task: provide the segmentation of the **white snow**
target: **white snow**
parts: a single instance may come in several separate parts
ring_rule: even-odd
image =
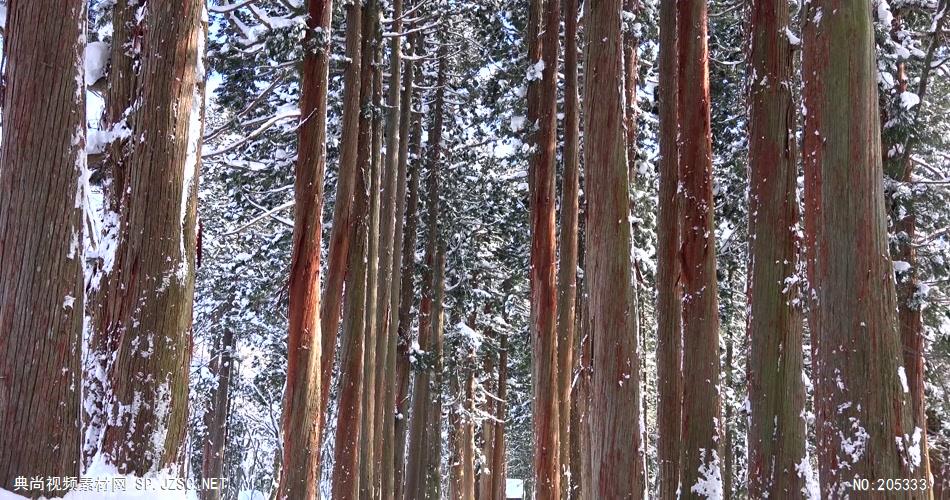
[[[898,374],[901,384],[904,393],[909,393],[909,388],[906,373],[904,366],[899,366],[897,372],[898,370]]]
[[[539,60],[534,64],[529,66],[526,76],[526,80],[530,82],[533,81],[542,79],[542,74],[545,67],[545,64],[543,60]]]
[[[889,5],[887,0],[879,0],[877,6],[877,15],[879,22],[889,27],[893,20],[893,16]]]
[[[505,498],[524,498],[524,480],[520,479],[510,479],[506,479],[505,492]]]
[[[793,33],[791,29],[787,25],[784,30],[784,33],[792,46],[799,46],[801,43],[801,39]]]
[[[900,96],[901,102],[901,106],[905,109],[909,110],[920,103],[920,99],[918,95],[914,93],[909,91],[904,91]]]
[[[88,43],[85,48],[84,80],[86,85],[93,85],[105,75],[105,69],[110,58],[111,48],[110,44],[105,42],[97,41]]]
[[[908,271],[912,268],[908,262],[900,260],[894,260],[893,263],[894,271],[897,273],[903,273]]]
[[[691,487],[690,491],[699,495],[704,495],[706,498],[718,500],[723,498],[723,485],[719,459],[718,455],[716,450],[711,450],[711,459],[707,464],[705,460],[707,450],[701,448],[701,464],[699,468],[699,472],[700,476],[696,483]]]

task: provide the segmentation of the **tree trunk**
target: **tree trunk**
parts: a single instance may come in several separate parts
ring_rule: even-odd
[[[818,461],[823,497],[846,496],[852,478],[922,478],[923,431],[915,427],[909,397],[902,388],[902,367],[893,266],[888,254],[883,191],[875,52],[869,4],[858,2],[843,10],[832,0],[819,0],[806,13],[803,62],[804,94],[806,110],[804,138],[805,198],[805,228],[808,253],[809,297],[813,299],[810,323],[813,334]],[[891,498],[926,498],[928,494],[917,492],[890,492]]]
[[[564,69],[565,78],[564,93],[564,160],[559,242],[557,324],[559,432],[559,456],[562,473],[560,498],[568,499],[572,485],[571,464],[571,392],[573,380],[575,320],[578,229],[579,155],[579,106],[577,52],[577,21],[578,7],[577,0],[565,0],[563,17],[565,25]]]
[[[713,215],[712,168],[707,33],[707,8],[705,0],[678,0],[678,93],[680,160],[681,277],[683,285],[683,402],[680,476],[681,494],[687,498],[723,493],[719,453],[721,426],[719,384],[719,324]]]
[[[83,208],[86,204],[85,123],[85,95],[82,83],[86,17],[86,3],[76,0],[9,1],[3,41],[6,65],[0,157],[0,349],[0,488],[13,490],[15,477],[80,476],[81,353],[84,303],[83,278]],[[42,489],[29,492],[36,496],[46,491]]]
[[[641,498],[645,489],[639,420],[639,361],[637,357],[637,320],[632,287],[628,184],[624,114],[616,111],[625,109],[623,86],[623,65],[620,0],[585,3],[587,24],[585,106],[585,149],[587,216],[586,261],[591,325],[590,335],[593,348],[590,415],[592,493],[598,498]]]
[[[444,90],[447,77],[447,64],[446,47],[443,43],[439,49],[439,63],[432,123],[428,135],[427,217],[428,240],[426,247],[426,267],[423,272],[423,287],[422,300],[419,311],[419,346],[426,354],[425,366],[417,371],[413,399],[412,425],[406,477],[405,496],[407,500],[418,498],[437,498],[440,485],[439,471],[441,455],[441,403],[442,299],[444,255],[439,239],[439,175],[441,158],[444,105]]]
[[[412,110],[406,109],[404,116],[405,120],[412,123],[411,143],[413,147],[413,159],[411,166],[403,165],[401,169],[409,169],[409,188],[402,242],[401,257],[401,267],[400,299],[397,329],[398,339],[396,363],[395,401],[398,418],[395,422],[394,471],[394,497],[402,500],[406,478],[406,465],[407,427],[409,423],[409,391],[411,328],[410,314],[414,295],[415,255],[417,232],[417,221],[419,182],[419,166],[421,135],[421,118],[413,115]],[[427,303],[423,300],[419,309],[419,320],[423,319],[423,306]],[[404,93],[404,101],[409,103]],[[411,64],[411,60],[407,60],[407,65]],[[423,343],[421,337],[417,343]],[[423,279],[423,287],[427,283]],[[421,297],[425,300],[425,292]],[[410,93],[412,88],[407,88]]]
[[[321,386],[331,381],[321,377],[320,282],[324,172],[326,164],[327,98],[330,38],[317,36],[317,29],[329,34],[332,14],[332,0],[309,0],[307,6],[309,17],[306,44],[317,44],[314,49],[306,51],[302,68],[301,122],[295,178],[295,209],[294,242],[289,285],[288,373],[282,422],[283,450],[280,495],[284,498],[316,498],[319,494],[316,478],[319,473],[321,426]]]
[[[368,2],[366,12],[371,14],[364,18],[369,24],[364,25],[364,64],[368,61],[372,83],[371,96],[371,108],[362,108],[371,112],[370,194],[370,207],[368,233],[367,291],[365,310],[364,330],[366,334],[366,346],[364,352],[363,403],[360,453],[363,458],[360,462],[360,498],[373,499],[376,495],[375,466],[380,457],[375,453],[376,431],[377,369],[377,358],[382,350],[378,339],[376,310],[378,293],[378,266],[379,256],[382,167],[381,148],[382,137],[381,108],[382,85],[381,68],[382,43],[379,19],[381,6],[376,0]]]
[[[657,377],[658,381],[657,424],[658,496],[662,499],[675,498],[679,483],[679,476],[682,422],[682,397],[683,389],[681,316],[682,312],[679,223],[679,198],[677,194],[679,182],[679,169],[677,91],[678,83],[677,20],[675,0],[660,2],[659,65],[659,177],[657,239],[657,303],[656,307],[657,325]]]
[[[350,500],[362,497],[361,480],[365,479],[361,463],[373,458],[362,453],[361,445],[366,427],[363,420],[366,409],[364,394],[368,390],[366,364],[366,355],[373,347],[369,325],[374,316],[366,314],[370,293],[368,282],[370,273],[371,191],[374,186],[373,143],[373,113],[360,113],[358,142],[356,188],[352,214],[355,224],[350,228],[355,246],[350,252],[345,284],[343,339],[340,379],[339,407],[336,440],[334,446],[335,457],[332,498]],[[377,1],[367,2],[361,19],[363,37],[361,50],[360,101],[359,109],[368,110],[372,103],[374,78],[372,65],[373,55],[371,34],[375,33],[378,20]]]
[[[206,27],[203,22],[203,3],[190,1],[179,4],[150,4],[141,21],[143,28],[140,42],[139,83],[127,123],[131,140],[124,160],[127,167],[125,187],[115,205],[119,207],[115,230],[106,236],[115,251],[112,267],[101,270],[105,289],[98,305],[91,345],[100,350],[90,355],[107,360],[106,407],[108,421],[103,429],[101,451],[106,462],[115,465],[120,473],[140,475],[183,464],[181,455],[186,426],[195,258],[197,184],[203,122],[204,84],[203,53]]]
[[[799,290],[795,280],[798,257],[798,241],[794,232],[799,224],[794,106],[792,97],[793,53],[786,31],[790,23],[788,3],[780,0],[755,0],[752,5],[751,50],[750,58],[754,79],[750,81],[749,170],[750,197],[747,334],[750,344],[747,375],[748,396],[751,412],[747,439],[749,450],[748,488],[751,497],[761,497],[776,493],[785,498],[803,498],[807,493],[800,465],[805,458],[805,436],[802,337],[802,317],[797,307]]]
[[[484,355],[482,371],[485,378],[483,385],[484,389],[488,394],[482,411],[487,417],[482,421],[481,444],[482,463],[479,472],[477,490],[477,499],[482,500],[492,500],[492,489],[491,485],[494,471],[491,470],[494,454],[494,433],[495,423],[493,419],[495,414],[497,391],[496,359],[495,354],[489,351]],[[497,336],[491,329],[487,329],[485,334],[487,343],[493,345]]]
[[[544,6],[532,6],[532,12],[537,11],[541,20],[540,33],[535,26],[529,27],[529,62],[539,77],[529,81],[529,86],[537,88],[528,103],[529,123],[537,123],[537,130],[532,132],[535,151],[530,163],[530,190],[531,246],[530,271],[531,305],[531,332],[534,354],[532,358],[534,395],[533,408],[534,436],[534,478],[537,497],[542,499],[557,498],[560,494],[559,432],[561,423],[559,413],[557,331],[557,306],[555,212],[556,207],[555,182],[557,87],[559,44],[560,0],[534,0]]]
[[[228,409],[230,400],[229,393],[231,380],[234,343],[233,329],[227,328],[223,333],[217,353],[211,363],[212,373],[217,379],[214,391],[209,399],[209,407],[204,417],[204,421],[207,434],[202,450],[202,478],[224,478],[224,454],[226,446]],[[222,496],[222,489],[207,489],[201,491],[201,500],[219,500]]]
[[[576,439],[572,441],[572,451],[576,451],[575,455],[571,460],[573,484],[571,499],[590,500],[594,498],[591,488],[592,482],[590,463],[591,456],[590,401],[591,369],[592,349],[589,332],[589,317],[587,295],[587,282],[583,281],[581,290],[586,290],[578,300],[579,315],[576,328],[578,337],[575,368],[577,380],[575,389],[572,393],[572,421],[571,425],[575,432]]]
[[[346,63],[344,73],[344,87],[338,182],[328,254],[327,274],[322,298],[321,319],[322,344],[321,349],[321,380],[325,381],[321,389],[321,429],[325,429],[325,422],[330,392],[338,332],[343,302],[343,287],[350,259],[351,229],[355,224],[353,202],[357,195],[355,183],[359,168],[358,153],[360,141],[362,69],[362,3],[353,2],[346,4]]]
[[[401,94],[402,50],[402,36],[395,36],[390,39],[390,75],[387,99],[388,114],[386,118],[385,135],[386,153],[384,163],[379,268],[379,285],[376,326],[378,339],[377,346],[378,386],[382,392],[375,419],[378,427],[376,438],[375,463],[380,499],[389,500],[394,499],[393,486],[394,462],[393,458],[394,432],[395,382],[394,376],[397,331],[395,327],[400,277],[396,257],[401,241],[401,223],[398,235],[396,218],[402,220],[406,190],[406,176],[405,163],[400,164],[401,154],[406,138],[402,130]],[[396,33],[402,32],[402,0],[393,0],[393,21],[390,29]]]
[[[496,411],[495,418],[497,422],[493,431],[494,444],[493,449],[493,459],[491,468],[492,474],[492,499],[505,499],[505,491],[507,472],[505,429],[507,413],[508,353],[508,339],[507,334],[501,334],[499,350],[498,386]]]

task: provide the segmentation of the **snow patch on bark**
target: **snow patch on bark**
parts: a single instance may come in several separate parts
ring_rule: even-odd
[[[707,464],[706,457],[707,450],[701,448],[700,455],[699,480],[691,487],[690,491],[699,495],[704,495],[707,499],[718,500],[723,498],[723,485],[719,458],[716,450],[709,450],[711,453],[711,459]]]

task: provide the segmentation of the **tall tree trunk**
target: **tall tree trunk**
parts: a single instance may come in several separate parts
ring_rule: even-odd
[[[882,176],[875,51],[869,4],[858,2],[843,10],[834,0],[820,0],[810,5],[805,24],[803,68],[806,115],[804,136],[805,200],[805,226],[808,255],[809,295],[813,300],[810,319],[813,335],[819,470],[823,497],[847,496],[851,478],[922,478],[923,432],[915,427],[909,397],[902,389],[902,367],[893,266],[888,254]],[[890,492],[891,498],[927,498],[924,492]]]
[[[676,4],[674,0],[660,1],[659,63],[659,180],[657,234],[657,309],[657,426],[658,496],[662,499],[674,498],[679,486],[680,450],[681,446],[683,377],[682,370],[682,340],[681,317],[682,311],[679,222],[679,198],[677,194],[679,185],[678,112],[677,70],[678,65]]]
[[[187,412],[195,257],[197,184],[203,123],[204,73],[202,61],[206,26],[203,21],[203,2],[190,1],[179,4],[150,4],[141,21],[144,33],[136,44],[140,48],[139,79],[135,103],[127,119],[130,141],[124,158],[126,181],[119,198],[116,230],[107,237],[116,237],[113,266],[102,271],[105,290],[99,302],[91,345],[109,349],[91,354],[112,360],[107,366],[107,421],[103,430],[101,452],[106,462],[115,465],[120,473],[139,475],[181,465]]]
[[[343,289],[350,259],[351,229],[354,224],[354,199],[359,195],[356,191],[356,179],[359,168],[358,159],[360,140],[362,70],[363,7],[361,2],[351,2],[346,5],[346,64],[344,72],[344,88],[342,118],[342,135],[340,143],[340,160],[332,227],[328,251],[328,261],[320,314],[322,338],[321,355],[321,380],[325,381],[321,389],[321,429],[325,429],[325,422],[330,392],[339,326],[343,304]]]
[[[422,300],[419,311],[419,346],[426,354],[426,365],[417,371],[413,399],[412,425],[406,475],[405,499],[437,498],[440,484],[439,470],[441,455],[441,401],[442,299],[444,255],[439,239],[439,175],[442,152],[442,136],[444,116],[444,91],[447,78],[447,46],[443,44],[439,48],[436,90],[431,126],[428,132],[427,222],[426,267],[423,271],[423,287]]]
[[[534,0],[541,5],[530,9],[539,13],[540,31],[534,25],[529,28],[529,61],[535,73],[540,72],[528,85],[536,88],[529,102],[529,123],[536,124],[536,131],[532,131],[535,151],[531,158],[530,188],[531,250],[530,266],[531,312],[530,325],[534,354],[532,358],[534,395],[533,408],[534,436],[534,479],[537,498],[557,498],[560,494],[559,432],[561,423],[559,413],[557,331],[557,306],[555,212],[556,207],[555,182],[557,85],[559,46],[560,0]]]
[[[382,350],[378,338],[376,309],[378,294],[378,263],[379,259],[382,164],[381,152],[382,134],[381,112],[382,80],[381,72],[382,40],[379,19],[381,6],[379,1],[374,0],[367,4],[367,12],[372,12],[371,25],[365,25],[372,31],[366,31],[365,45],[370,61],[372,84],[371,108],[363,108],[371,114],[370,199],[370,208],[368,234],[367,290],[364,326],[367,339],[364,353],[363,404],[361,442],[360,480],[361,498],[370,499],[376,497],[375,466],[379,458],[375,451],[376,437],[376,401],[381,391],[377,392],[377,359]]]
[[[802,336],[802,316],[795,306],[798,301],[798,287],[794,280],[798,259],[798,242],[794,232],[799,223],[794,109],[792,96],[793,52],[786,31],[790,23],[788,3],[781,0],[755,0],[752,5],[751,48],[750,60],[754,77],[750,82],[749,169],[749,238],[747,335],[750,343],[747,382],[751,413],[747,439],[749,450],[748,488],[751,497],[761,497],[776,493],[785,498],[804,498],[805,480],[799,466],[805,458],[805,436]]]
[[[421,119],[408,108],[404,114],[405,121],[412,122],[412,129],[410,142],[413,146],[413,158],[411,166],[405,165],[400,169],[409,169],[408,194],[401,250],[397,252],[401,254],[401,268],[400,298],[397,331],[398,340],[396,361],[395,404],[399,418],[395,421],[394,466],[394,496],[397,500],[403,498],[404,486],[406,482],[406,453],[410,398],[409,393],[411,320],[410,315],[414,295],[415,255],[417,232],[417,219],[419,184],[421,129]],[[419,309],[419,320],[423,320],[423,300]],[[404,93],[404,102],[409,103]],[[407,65],[411,64],[411,60],[407,60]],[[417,342],[422,343],[421,337]]]
[[[86,19],[86,2],[75,0],[9,1],[3,42],[6,65],[2,115],[2,148],[0,152],[0,326],[0,488],[13,490],[15,477],[79,476],[81,433],[80,425],[81,360],[84,300],[83,277],[83,208],[86,202],[85,125],[85,94],[82,82]],[[42,489],[29,492],[35,496],[46,491]]]
[[[568,499],[572,485],[571,464],[571,392],[573,380],[576,290],[577,286],[576,272],[577,268],[579,167],[579,109],[577,47],[577,28],[578,6],[577,0],[564,0],[565,45],[564,50],[565,97],[564,102],[564,160],[559,242],[557,324],[559,431],[560,450],[559,455],[562,472],[560,498]]]
[[[330,38],[316,35],[331,32],[332,0],[308,0],[307,7],[309,15],[306,45],[315,44],[313,49],[306,51],[302,68],[301,122],[295,178],[295,203],[294,242],[290,274],[289,295],[288,373],[282,422],[283,450],[280,495],[284,498],[317,498],[319,485],[314,479],[319,473],[321,426],[321,386],[331,381],[321,377],[320,282],[324,172],[326,164],[327,98]]]
[[[575,456],[571,459],[573,487],[571,499],[591,500],[594,496],[591,490],[592,482],[590,462],[591,460],[590,397],[592,349],[589,332],[590,328],[587,295],[587,280],[583,280],[581,289],[586,291],[578,299],[578,307],[579,311],[576,330],[578,337],[575,368],[576,372],[576,386],[572,393],[572,421],[571,426],[575,431],[576,440],[572,440],[572,451],[576,451]]]
[[[398,271],[397,248],[401,243],[401,225],[404,208],[406,176],[405,163],[400,164],[401,154],[406,138],[402,130],[401,76],[402,69],[402,35],[390,38],[390,76],[388,85],[385,136],[386,153],[384,162],[383,203],[381,214],[378,306],[376,324],[378,341],[377,346],[378,386],[382,393],[375,418],[379,430],[376,435],[375,466],[378,479],[379,497],[384,500],[392,500],[393,496],[393,486],[394,462],[393,458],[395,393],[396,320],[400,276]],[[393,21],[390,29],[397,34],[402,31],[402,0],[393,0]],[[400,221],[397,235],[397,217]]]
[[[496,423],[493,432],[494,445],[491,469],[492,473],[492,498],[497,499],[505,498],[505,490],[507,474],[506,445],[507,392],[508,376],[508,339],[507,334],[501,334],[499,349],[498,388],[497,395],[498,399],[495,417]]]
[[[373,68],[373,38],[378,22],[378,2],[370,1],[365,6],[361,18],[363,36],[361,53],[360,107],[359,123],[356,188],[353,209],[354,225],[350,227],[352,240],[355,244],[348,256],[349,260],[345,283],[343,339],[340,379],[339,407],[336,440],[334,446],[335,459],[333,481],[333,498],[349,500],[364,496],[361,482],[364,478],[362,463],[373,458],[363,454],[364,415],[366,411],[365,393],[370,389],[367,383],[367,353],[375,346],[371,341],[371,327],[366,323],[375,317],[366,313],[371,291],[368,283],[371,272],[371,191],[374,186],[373,115],[371,111],[374,81]]]
[[[232,375],[232,366],[234,343],[234,334],[232,329],[227,328],[222,335],[220,344],[211,365],[212,374],[216,376],[216,386],[209,400],[209,407],[204,417],[204,422],[207,434],[202,449],[202,478],[224,478],[224,453],[226,446],[228,409],[230,400],[229,393]],[[222,489],[209,489],[201,490],[201,500],[219,500],[222,496]]]
[[[445,91],[448,75],[448,47],[444,40],[440,40],[438,55],[438,65],[432,127],[428,134],[429,144],[427,161],[430,166],[427,188],[428,193],[427,206],[428,245],[427,254],[432,255],[427,261],[433,262],[432,302],[430,323],[431,333],[431,385],[426,416],[426,433],[429,437],[426,441],[425,463],[422,471],[424,482],[424,498],[441,498],[442,414],[444,319],[444,307],[445,285],[444,280],[446,251],[440,232],[441,167],[443,160],[442,148],[445,108]]]
[[[482,411],[487,417],[482,421],[481,442],[481,453],[483,461],[479,470],[477,490],[477,499],[482,500],[492,500],[492,492],[491,485],[493,473],[491,469],[494,453],[494,432],[495,424],[494,420],[495,410],[498,404],[496,400],[497,394],[497,378],[496,355],[489,351],[484,355],[482,371],[484,377],[483,388],[488,393]],[[485,333],[487,343],[493,346],[497,336],[491,329],[487,329]]]
[[[585,47],[586,59],[584,164],[586,169],[587,231],[585,260],[587,264],[591,323],[590,335],[593,349],[590,415],[592,492],[596,498],[641,498],[645,490],[639,421],[639,361],[637,357],[637,320],[632,287],[628,184],[624,114],[616,110],[624,110],[621,0],[609,0],[586,4],[587,36]]]
[[[722,493],[719,452],[721,425],[719,385],[719,324],[713,215],[712,170],[707,30],[707,6],[705,0],[678,0],[678,94],[680,159],[679,172],[681,189],[680,194],[681,279],[683,284],[683,402],[680,476],[681,494],[688,498]]]

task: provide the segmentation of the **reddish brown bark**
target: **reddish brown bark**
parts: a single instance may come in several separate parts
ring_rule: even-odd
[[[758,498],[777,493],[784,498],[804,498],[806,479],[800,465],[805,459],[805,438],[802,333],[802,317],[797,307],[799,290],[795,280],[798,257],[798,242],[795,233],[798,223],[797,178],[794,106],[792,97],[793,53],[786,31],[790,22],[788,3],[780,0],[755,0],[752,5],[751,54],[749,149],[749,225],[748,306],[747,333],[750,345],[747,374],[747,382],[751,414],[747,439],[749,450],[748,488],[750,496]]]
[[[371,59],[368,64],[371,69],[371,107],[363,109],[371,112],[370,138],[371,143],[370,164],[370,203],[368,224],[367,283],[364,328],[366,339],[364,359],[362,431],[360,445],[360,475],[360,498],[375,498],[377,489],[375,469],[380,457],[375,453],[377,432],[376,415],[377,400],[381,391],[377,392],[377,358],[386,351],[379,343],[376,319],[378,288],[378,269],[380,238],[380,223],[382,168],[381,147],[382,140],[381,105],[382,87],[381,64],[381,33],[379,21],[381,4],[374,0],[367,4],[367,12],[372,12],[371,26],[365,26],[372,30],[363,32],[367,35],[364,51]]]
[[[7,19],[3,36],[5,71],[0,158],[0,315],[0,488],[13,491],[16,477],[78,476],[80,471],[80,360],[84,303],[83,282],[83,209],[85,201],[85,104],[83,84],[83,52],[86,17],[85,2],[76,0],[15,0],[7,3]],[[42,489],[19,493],[39,495],[46,489],[45,481]]]
[[[370,274],[374,273],[370,259],[372,248],[372,189],[375,183],[374,140],[374,124],[373,113],[360,113],[357,159],[357,170],[353,215],[355,223],[351,228],[351,239],[356,245],[351,248],[345,285],[343,339],[340,379],[339,409],[334,453],[333,498],[354,499],[365,495],[366,472],[362,465],[373,458],[363,453],[364,436],[368,428],[364,419],[369,411],[365,399],[369,386],[366,365],[373,350],[371,321],[376,317],[367,313],[371,291],[369,287]],[[363,38],[361,42],[360,109],[368,111],[373,101],[374,74],[372,64],[375,56],[373,46],[379,21],[378,2],[370,1],[364,6],[361,18]]]
[[[817,449],[822,496],[835,497],[847,495],[852,478],[923,478],[922,431],[915,428],[910,396],[902,389],[902,367],[893,266],[888,254],[882,176],[875,47],[869,3],[857,2],[843,10],[837,1],[819,0],[806,13],[803,64],[805,115],[804,147],[805,191],[805,225],[811,306],[810,325],[813,335]],[[927,498],[927,492],[889,492],[890,498]]]
[[[141,22],[145,32],[141,39],[138,87],[134,107],[127,119],[131,140],[125,158],[126,185],[113,205],[119,208],[114,236],[117,240],[113,268],[103,270],[104,291],[98,305],[92,341],[93,348],[108,347],[91,354],[108,361],[106,402],[107,420],[103,431],[101,452],[106,462],[115,465],[120,473],[141,475],[169,467],[180,467],[187,412],[188,370],[191,354],[191,331],[195,258],[197,185],[202,131],[203,85],[203,51],[206,26],[202,23],[203,2],[190,1],[179,4],[150,3]]]
[[[376,326],[377,330],[377,346],[378,386],[382,395],[377,405],[375,418],[378,428],[376,435],[375,466],[378,481],[379,497],[385,500],[393,499],[394,462],[393,455],[395,435],[394,426],[395,393],[396,317],[400,277],[397,268],[400,261],[396,259],[397,247],[401,245],[401,223],[397,237],[396,217],[402,221],[405,199],[406,172],[404,166],[400,172],[400,155],[405,138],[401,133],[401,108],[402,36],[395,36],[390,38],[390,75],[387,102],[388,111],[385,128],[385,139],[386,151],[384,164],[380,238],[379,285]],[[399,34],[402,29],[402,0],[394,0],[391,30]]]
[[[305,53],[302,72],[301,122],[295,178],[295,210],[294,243],[290,274],[289,296],[288,371],[283,418],[283,451],[280,493],[283,498],[316,498],[318,494],[317,476],[319,472],[321,428],[321,386],[330,380],[321,378],[320,286],[323,194],[323,181],[326,163],[327,92],[330,46],[330,37],[316,35],[330,32],[332,0],[309,0],[307,6],[309,15],[306,45],[314,48]]]
[[[587,232],[585,255],[589,295],[590,333],[593,350],[590,410],[591,490],[595,498],[641,498],[645,488],[639,422],[639,373],[637,319],[633,293],[630,256],[632,242],[629,222],[628,172],[626,155],[621,22],[621,1],[615,0],[585,4],[586,39],[585,132],[584,163],[586,168]]]
[[[564,90],[564,160],[559,243],[557,325],[559,432],[560,449],[559,456],[562,473],[560,498],[567,499],[571,488],[571,394],[574,362],[573,358],[575,327],[576,284],[578,231],[579,153],[579,105],[577,51],[577,23],[578,5],[577,0],[564,0],[564,10],[563,14],[565,29],[564,66],[565,81]]]
[[[415,271],[415,257],[419,184],[419,156],[422,129],[420,117],[413,117],[413,113],[407,111],[405,119],[412,122],[412,137],[410,142],[413,146],[415,157],[409,167],[409,192],[407,202],[402,250],[402,274],[397,332],[398,336],[396,367],[396,392],[395,397],[396,411],[399,416],[395,423],[394,469],[394,498],[403,499],[403,487],[406,483],[406,455],[410,396],[408,392],[410,371],[409,352],[411,341],[411,320],[410,315],[413,298],[413,282]],[[419,308],[419,319],[428,318],[430,304],[423,300]],[[426,297],[423,292],[422,299]]]
[[[682,340],[681,317],[682,312],[679,249],[679,198],[677,194],[679,180],[678,117],[678,78],[677,21],[675,0],[660,2],[659,63],[659,145],[660,149],[657,236],[657,373],[658,383],[657,423],[658,495],[663,499],[674,498],[679,485],[680,452],[682,420]]]
[[[339,171],[331,234],[329,243],[327,271],[322,299],[321,320],[321,380],[326,381],[322,386],[321,417],[324,424],[329,398],[339,326],[343,304],[343,287],[349,262],[351,229],[354,224],[353,201],[357,195],[355,183],[359,166],[357,162],[360,128],[363,23],[362,4],[354,2],[346,5],[346,66],[344,72],[343,116]],[[326,427],[321,423],[321,429]]]
[[[534,354],[532,358],[534,395],[533,405],[534,439],[534,486],[538,499],[556,498],[560,495],[559,394],[558,388],[557,305],[555,214],[556,205],[555,186],[557,85],[559,45],[560,0],[545,0],[543,6],[531,7],[542,15],[540,31],[529,38],[529,64],[533,64],[535,73],[541,65],[540,79],[529,83],[529,87],[536,87],[533,101],[529,99],[529,123],[537,123],[537,129],[533,134],[535,152],[530,161],[530,210],[531,244],[530,267],[531,311],[530,324]],[[532,57],[540,51],[540,58]]]
[[[678,96],[680,161],[679,165],[680,195],[681,278],[683,285],[683,402],[680,477],[681,495],[692,498],[722,490],[719,453],[720,424],[719,365],[719,324],[713,215],[712,162],[707,32],[707,8],[705,0],[677,0],[678,16]]]

